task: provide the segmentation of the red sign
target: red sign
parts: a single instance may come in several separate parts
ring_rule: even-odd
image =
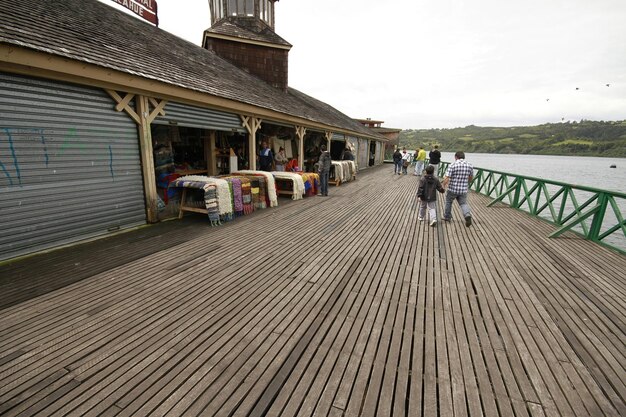
[[[158,26],[157,5],[157,0],[112,0],[116,3],[121,5],[139,16],[144,19]]]

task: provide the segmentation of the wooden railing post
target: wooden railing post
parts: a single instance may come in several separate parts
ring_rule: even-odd
[[[594,214],[591,222],[591,226],[589,231],[588,238],[593,241],[598,242],[602,224],[605,216],[608,203],[608,197],[606,193],[602,192],[598,194],[597,204],[598,210]]]

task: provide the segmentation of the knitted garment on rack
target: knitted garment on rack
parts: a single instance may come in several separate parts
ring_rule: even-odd
[[[263,171],[245,170],[241,170],[233,173],[233,174],[238,175],[242,174],[245,175],[249,175],[260,176],[265,177],[266,181],[267,189],[267,194],[269,201],[269,207],[274,207],[278,206],[278,202],[275,183],[272,173]]]
[[[215,185],[217,190],[217,196],[220,218],[225,221],[229,221],[233,219],[234,210],[233,209],[233,201],[230,187],[227,181],[223,179],[215,177],[211,177],[196,175],[190,175],[178,178],[182,180],[196,182],[203,182]]]
[[[298,200],[302,199],[305,193],[305,186],[303,176],[298,173],[291,172],[287,172],[274,171],[272,174],[276,181],[277,186],[281,189],[287,189],[293,192],[291,199]],[[291,189],[288,189],[289,185]]]
[[[211,224],[213,226],[221,224],[218,200],[217,195],[217,188],[215,184],[204,181],[197,181],[185,180],[183,177],[173,181],[169,184],[169,187],[187,188],[198,189],[204,191],[204,202],[208,217]]]

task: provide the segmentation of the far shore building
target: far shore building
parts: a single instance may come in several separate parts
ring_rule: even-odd
[[[327,104],[288,86],[288,55],[291,45],[274,32],[276,0],[210,1],[210,28],[206,30],[200,47],[96,0],[0,0],[0,225],[0,261],[160,220],[157,204],[167,198],[167,185],[171,174],[227,174],[234,169],[255,169],[260,142],[267,141],[273,148],[284,147],[303,170],[312,170],[322,144],[329,146],[337,160],[347,145],[355,149],[360,169],[369,166],[374,148],[374,164],[383,164],[386,136],[365,126]]]
[[[370,117],[365,119],[354,119],[365,126],[369,128],[373,131],[385,137],[387,140],[385,143],[384,155],[384,159],[391,159],[392,155],[396,148],[399,144],[399,136],[402,130],[403,129],[381,127],[384,121],[376,120],[372,120]]]

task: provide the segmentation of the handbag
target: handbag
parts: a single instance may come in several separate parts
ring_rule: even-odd
[[[403,162],[403,167],[408,167],[409,165],[409,161],[405,160]]]

